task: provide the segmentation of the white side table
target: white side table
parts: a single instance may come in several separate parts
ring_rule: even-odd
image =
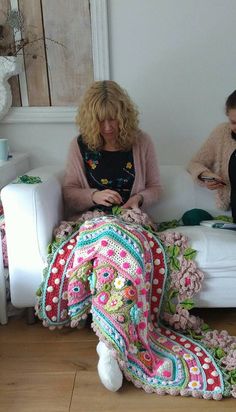
[[[28,154],[22,153],[12,153],[12,157],[7,161],[0,161],[0,190],[9,183],[17,177],[17,176],[25,174],[30,169],[29,158]],[[7,324],[7,317],[6,294],[6,287],[5,282],[7,269],[4,269],[3,262],[2,249],[1,238],[0,240],[0,324]]]

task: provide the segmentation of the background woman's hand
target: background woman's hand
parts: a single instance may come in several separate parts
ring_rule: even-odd
[[[128,199],[128,201],[121,207],[125,209],[132,208],[130,209],[139,208],[140,206],[141,201],[142,203],[143,197],[141,195],[137,194],[132,196]]]
[[[92,198],[93,202],[98,205],[108,206],[115,205],[119,205],[122,203],[122,199],[119,193],[113,190],[107,189],[100,191],[98,190],[94,192],[93,191]]]
[[[200,180],[202,180],[205,186],[206,187],[210,190],[216,190],[222,188],[225,184],[225,183],[221,177],[221,176],[218,175],[211,172],[203,172],[200,176]],[[204,180],[204,176],[206,178],[211,178],[214,180]]]

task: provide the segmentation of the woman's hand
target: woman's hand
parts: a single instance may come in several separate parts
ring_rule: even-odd
[[[100,191],[98,190],[93,192],[92,196],[92,200],[95,204],[99,205],[108,206],[115,205],[119,205],[122,203],[122,199],[119,193],[113,190],[107,189]]]
[[[203,182],[205,186],[206,187],[210,190],[216,190],[222,188],[225,184],[225,183],[221,177],[211,172],[203,172],[199,177]]]
[[[121,207],[125,209],[132,208],[130,209],[138,208],[142,205],[143,201],[143,196],[140,194],[136,194],[129,198],[127,202]]]

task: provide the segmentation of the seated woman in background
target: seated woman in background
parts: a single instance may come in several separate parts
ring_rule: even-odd
[[[197,183],[211,190],[216,190],[216,201],[217,205],[220,209],[227,210],[231,206],[233,220],[236,224],[236,90],[226,99],[225,109],[229,122],[221,124],[214,129],[197,154],[191,160],[187,168]]]
[[[37,294],[38,298],[37,313],[44,325],[52,328],[65,326],[78,327],[88,314],[92,313],[92,327],[100,341],[96,347],[99,356],[98,371],[101,381],[108,390],[116,391],[122,386],[123,375],[137,386],[149,392],[178,394],[220,399],[224,391],[222,374],[215,361],[200,343],[176,333],[175,329],[192,333],[191,337],[203,335],[203,321],[188,312],[193,306],[191,298],[200,290],[203,274],[194,262],[195,251],[189,247],[186,237],[176,232],[156,233],[151,226],[146,213],[148,207],[158,201],[161,191],[159,171],[154,145],[150,137],[138,128],[138,111],[125,91],[115,81],[100,81],[92,84],[84,96],[77,119],[81,134],[72,140],[63,185],[63,192],[67,214],[71,221],[64,222],[57,231],[56,241],[51,245],[47,268],[44,272],[44,280]],[[215,379],[206,379],[210,370]],[[201,361],[207,359],[207,368]]]

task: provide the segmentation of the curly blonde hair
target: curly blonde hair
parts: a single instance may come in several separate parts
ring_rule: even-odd
[[[99,122],[103,121],[106,119],[114,119],[118,121],[119,134],[118,135],[118,142],[117,142],[122,150],[129,150],[135,141],[138,129],[138,111],[135,105],[131,100],[126,91],[123,89],[114,81],[107,80],[105,81],[97,81],[92,84],[86,92],[82,102],[78,113],[76,117],[76,122],[79,127],[83,140],[91,150],[98,150],[102,148],[104,144],[104,140],[100,133]]]

